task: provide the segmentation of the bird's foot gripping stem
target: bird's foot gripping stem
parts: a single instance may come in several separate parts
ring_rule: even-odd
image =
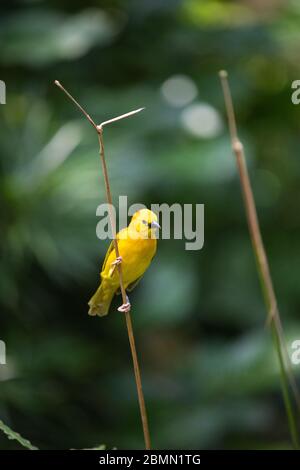
[[[118,311],[123,313],[127,313],[130,312],[131,308],[131,304],[130,304],[128,296],[126,296],[127,302],[123,304],[119,307],[118,306]]]
[[[111,264],[112,266],[116,266],[122,263],[123,260],[121,256],[120,256],[116,258],[115,261],[114,260]]]
[[[111,263],[110,276],[114,274],[116,267],[120,265],[121,264],[123,260],[121,256],[118,257]]]

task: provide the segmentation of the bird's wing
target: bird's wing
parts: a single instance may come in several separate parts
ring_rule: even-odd
[[[110,255],[113,250],[114,252],[114,241],[112,240],[106,253],[106,254],[102,267],[101,271],[103,271],[105,268],[108,258]],[[119,240],[120,236],[127,228],[126,228],[124,229],[123,229],[119,232],[118,232],[117,236],[117,240]]]
[[[141,279],[142,279],[143,275],[139,277],[134,281],[130,284],[128,285],[126,290],[129,292],[131,292],[137,285]]]
[[[129,292],[131,292],[137,285],[140,281],[142,279],[143,275],[139,277],[134,281],[130,284],[128,285],[126,290]],[[153,259],[154,258],[156,253],[152,256],[151,263]]]
[[[126,291],[131,292],[135,288],[142,278],[144,274],[143,274],[134,281],[127,286]],[[121,290],[119,287],[118,290],[116,292],[117,295],[119,295],[121,294]],[[155,256],[155,254],[154,254],[151,260],[152,263],[152,261]]]
[[[113,240],[110,244],[105,256],[105,259],[104,259],[101,271],[104,271],[108,258],[111,253],[114,249],[114,243]]]
[[[143,275],[142,275],[130,284],[127,286],[126,291],[130,292],[134,289],[141,279],[142,279]],[[117,295],[120,295],[121,294],[121,290],[120,287],[119,287],[116,292]]]

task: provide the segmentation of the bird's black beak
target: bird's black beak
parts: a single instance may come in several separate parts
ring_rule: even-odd
[[[156,228],[160,229],[161,228],[158,222],[154,221],[150,223],[151,227],[152,228]]]

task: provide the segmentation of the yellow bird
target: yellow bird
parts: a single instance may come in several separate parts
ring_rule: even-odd
[[[151,211],[147,209],[141,209],[134,214],[128,227],[120,231],[117,235],[119,254],[119,258],[116,257],[113,241],[107,251],[100,276],[101,281],[98,289],[88,303],[90,308],[88,313],[93,316],[97,315],[104,316],[108,314],[109,308],[113,297],[120,287],[118,270],[116,267],[118,263],[122,263],[123,280],[125,289],[130,292],[137,284],[149,266],[156,252],[157,241],[156,238],[156,229],[160,227],[157,221],[157,216]],[[128,311],[130,307],[129,301],[117,310],[124,311]]]

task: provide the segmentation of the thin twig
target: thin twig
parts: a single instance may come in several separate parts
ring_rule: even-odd
[[[268,261],[262,238],[252,189],[246,163],[243,145],[238,137],[236,121],[232,99],[228,81],[228,75],[226,71],[219,72],[225,103],[232,146],[236,159],[241,185],[250,234],[255,255],[268,315],[267,324],[271,325],[273,334],[274,341],[278,356],[281,374],[281,378],[284,402],[289,422],[290,430],[294,446],[297,448],[299,444],[298,432],[295,418],[290,398],[288,383],[290,383],[298,409],[300,410],[300,397],[296,382],[292,370],[290,360],[283,334],[282,326]]]
[[[101,124],[97,127],[101,129],[106,125],[117,121],[131,116],[145,109],[144,107],[137,109],[124,114],[108,120],[101,123]]]
[[[103,127],[106,125],[140,112],[143,108],[138,109],[103,122],[97,126],[90,116],[66,89],[56,80],[54,83],[63,91],[80,110],[88,120],[97,132],[99,145],[99,150],[106,191],[106,196],[108,204],[110,221],[116,258],[120,257],[115,223],[111,208],[112,206],[112,198],[105,156],[105,152],[103,138]],[[140,411],[145,443],[145,448],[150,451],[151,445],[149,428],[144,396],[142,386],[140,370],[135,343],[130,311],[125,313],[126,324],[131,351],[137,390]],[[126,304],[127,298],[123,280],[122,263],[118,263],[117,266],[119,277],[120,287],[123,304]]]
[[[18,433],[14,431],[0,420],[0,429],[3,433],[7,435],[8,439],[17,441],[24,447],[30,450],[38,450],[38,448],[32,444],[29,440],[23,437]]]
[[[57,86],[66,94],[69,98],[80,110],[85,116],[91,124],[95,129],[98,132],[97,126],[93,120],[90,116],[84,109],[75,99],[63,86],[58,80],[55,80],[54,83]]]

